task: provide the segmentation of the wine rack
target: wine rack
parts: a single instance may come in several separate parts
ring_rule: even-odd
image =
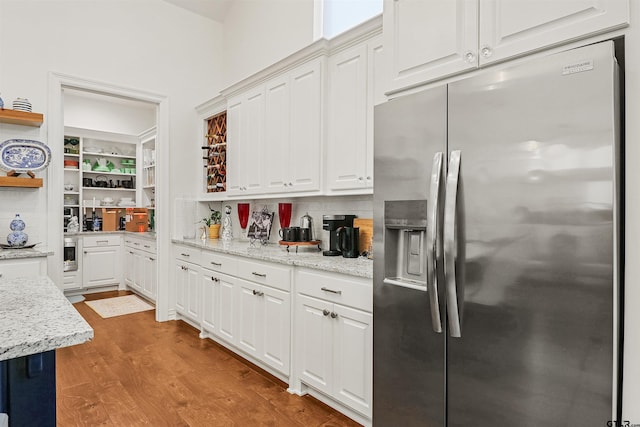
[[[206,160],[205,169],[206,167],[206,185],[207,193],[223,192],[226,191],[226,144],[226,111],[207,119],[207,133],[205,136],[206,145],[201,148],[206,151],[203,159]]]

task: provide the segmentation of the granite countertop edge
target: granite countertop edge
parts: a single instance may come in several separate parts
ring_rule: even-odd
[[[38,258],[50,256],[54,254],[54,252],[47,249],[29,248],[27,249],[0,249],[0,260],[13,259]]]
[[[364,257],[354,258],[344,258],[340,256],[327,257],[315,248],[302,248],[297,254],[294,248],[287,252],[284,246],[269,244],[262,246],[251,246],[249,242],[236,240],[225,242],[221,240],[179,239],[174,238],[171,242],[205,250],[239,256],[251,259],[314,269],[370,279],[373,277],[373,261]]]
[[[41,353],[60,348],[84,343],[93,339],[94,333],[91,327],[66,298],[58,287],[47,276],[37,276],[8,279],[0,279],[0,316],[3,320],[0,324],[0,361]]]

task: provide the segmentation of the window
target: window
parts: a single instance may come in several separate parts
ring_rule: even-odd
[[[314,22],[314,39],[325,38],[332,38],[341,33],[360,24],[365,21],[383,12],[383,0],[315,0]]]

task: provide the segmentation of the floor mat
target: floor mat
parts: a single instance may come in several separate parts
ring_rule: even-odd
[[[89,301],[85,301],[86,304],[102,317],[106,318],[130,314],[155,309],[155,307],[142,299],[135,295],[127,295],[125,296]]]

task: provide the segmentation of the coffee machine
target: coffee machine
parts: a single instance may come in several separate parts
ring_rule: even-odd
[[[330,237],[330,245],[329,250],[323,251],[323,256],[338,256],[343,253],[338,249],[339,243],[339,227],[353,227],[353,221],[356,215],[323,215],[323,230],[329,231]]]

